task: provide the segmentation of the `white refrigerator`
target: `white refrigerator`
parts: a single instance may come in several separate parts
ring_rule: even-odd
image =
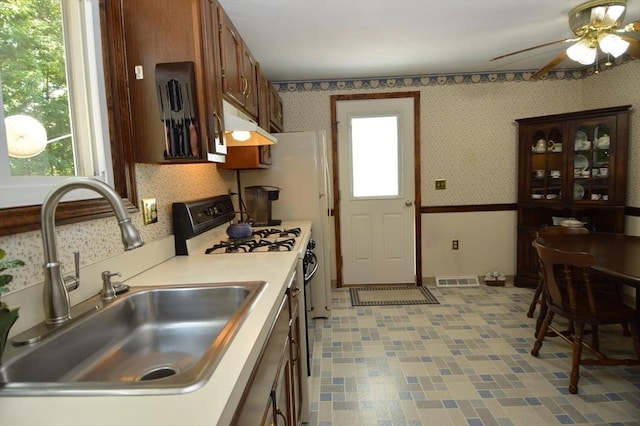
[[[272,163],[270,169],[252,170],[243,170],[241,174],[241,183],[244,197],[244,187],[256,185],[274,186],[280,188],[279,199],[272,202],[272,218],[285,220],[312,220],[312,237],[317,243],[314,252],[318,260],[318,269],[310,283],[305,287],[306,293],[308,315],[312,318],[328,318],[330,313],[330,268],[329,264],[330,248],[330,212],[333,207],[331,198],[332,187],[328,161],[326,136],[324,131],[296,132],[274,134],[278,140],[277,144],[271,146],[271,155]]]

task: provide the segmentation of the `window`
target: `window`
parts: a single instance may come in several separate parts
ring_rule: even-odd
[[[0,115],[0,185],[3,196],[0,200],[0,208],[40,204],[53,184],[74,175],[97,177],[113,185],[107,128],[102,124],[107,122],[98,4],[98,0],[14,0],[10,2],[0,2],[0,40],[0,56],[4,59],[0,65],[0,100],[3,106]],[[64,200],[93,198],[97,195],[90,191],[74,191]]]
[[[350,117],[350,132],[352,176],[352,198],[395,197],[400,196],[400,175],[399,115],[394,115],[380,116]]]

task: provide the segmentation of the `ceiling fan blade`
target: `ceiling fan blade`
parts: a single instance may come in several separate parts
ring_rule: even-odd
[[[623,31],[626,32],[640,32],[640,21],[634,21],[636,22],[632,22],[625,25]]]
[[[540,48],[558,44],[566,43],[579,40],[581,38],[572,38],[570,39],[566,39],[558,40],[531,47],[506,54],[492,58],[490,61],[492,61],[504,58],[510,56]]]
[[[637,59],[640,59],[640,40],[635,39],[630,37],[622,36],[622,38],[630,43],[627,49],[626,53],[633,57]]]
[[[550,70],[565,60],[568,56],[565,50],[557,56],[550,62],[531,76],[532,79],[536,79],[541,76],[545,74]]]

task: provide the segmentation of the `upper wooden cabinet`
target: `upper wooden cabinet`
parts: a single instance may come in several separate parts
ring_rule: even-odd
[[[584,223],[592,232],[623,233],[625,224],[626,187],[627,182],[628,114],[630,105],[617,107],[515,120],[519,123],[518,217],[517,270],[515,281],[516,286],[536,286],[538,278],[538,264],[537,257],[530,244],[541,226],[557,224],[564,218],[574,218]]]
[[[258,83],[259,105],[259,125],[271,132],[283,132],[283,109],[282,100],[280,96],[273,86],[269,81],[258,64]]]
[[[220,56],[222,71],[222,88],[225,98],[235,105],[242,109],[249,115],[258,121],[258,88],[257,63],[228,16],[222,7],[218,5],[218,11],[220,47]]]
[[[269,83],[268,91],[269,99],[269,113],[270,127],[273,131],[282,132],[284,128],[283,113],[283,106],[281,97],[273,86]]]
[[[123,27],[128,85],[131,107],[130,120],[134,143],[134,159],[138,162],[161,163],[185,163],[211,161],[224,162],[228,151],[224,140],[223,97],[252,117],[265,129],[281,131],[282,126],[273,124],[282,121],[282,105],[278,95],[270,92],[271,86],[265,76],[260,74],[259,66],[225,12],[215,0],[120,0],[123,13]],[[229,153],[227,168],[259,168],[269,165],[269,148],[252,147],[249,151],[242,149],[242,158],[233,158],[235,153]]]
[[[122,5],[125,49],[131,107],[130,118],[134,140],[134,156],[136,161],[157,163],[200,162],[214,159],[223,160],[226,149],[223,134],[221,74],[216,2],[212,0],[120,0]]]
[[[258,121],[259,126],[266,130],[270,130],[270,106],[269,89],[271,86],[266,76],[263,72],[260,64],[257,65],[258,97],[259,114]]]

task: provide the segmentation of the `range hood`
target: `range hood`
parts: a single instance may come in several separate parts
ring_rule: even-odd
[[[251,119],[235,107],[223,100],[224,116],[225,139],[227,147],[271,145],[277,143],[277,139],[265,130],[260,127]]]

